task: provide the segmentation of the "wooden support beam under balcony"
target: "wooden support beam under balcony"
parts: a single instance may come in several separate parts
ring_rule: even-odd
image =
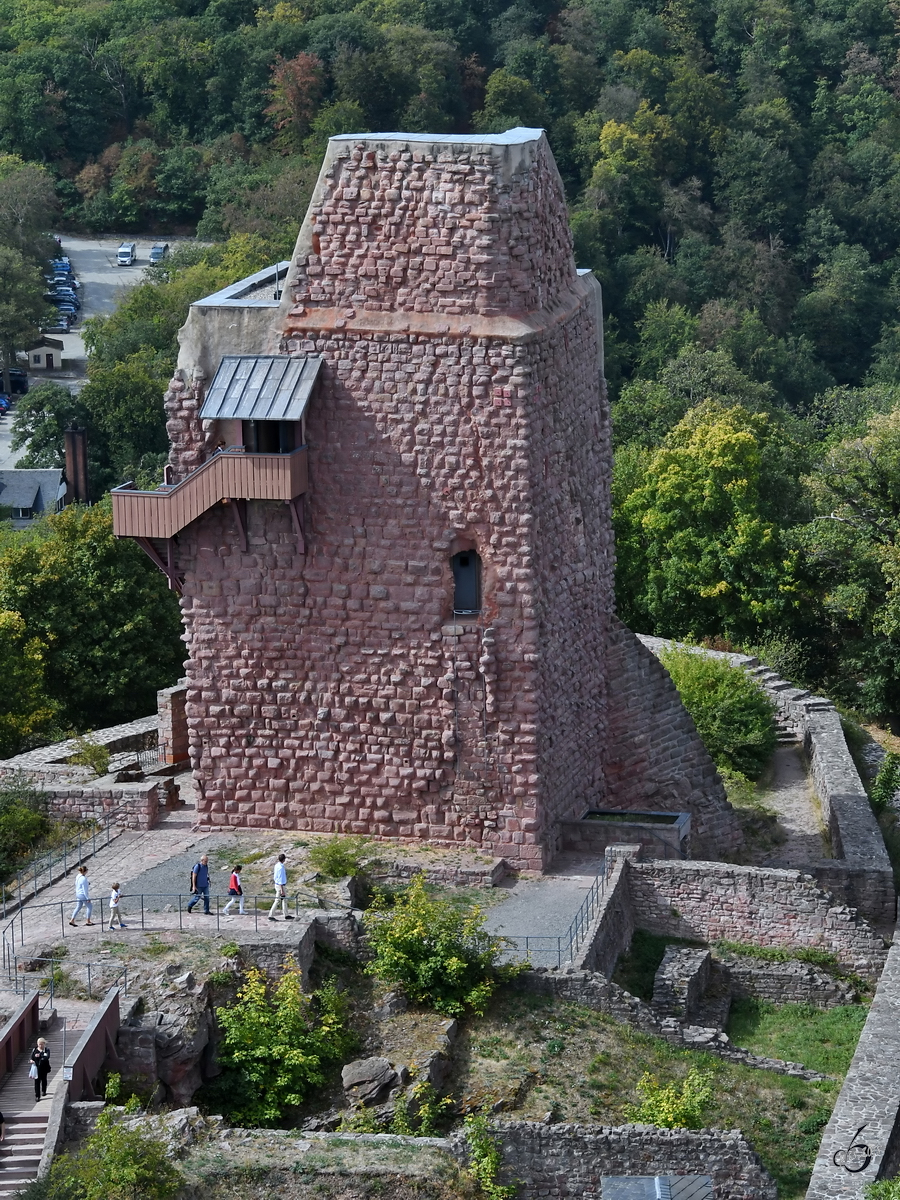
[[[112,490],[114,530],[116,535],[145,539],[170,539],[213,506],[226,500],[274,500],[291,504],[293,519],[297,519],[296,499],[308,489],[307,448],[302,446],[290,453],[246,453],[240,448],[220,452],[178,484],[159,488],[153,491],[138,491],[128,484]]]

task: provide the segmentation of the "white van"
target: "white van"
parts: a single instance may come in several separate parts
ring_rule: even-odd
[[[118,249],[117,256],[117,264],[121,266],[130,266],[136,261],[136,244],[132,242],[123,242]]]

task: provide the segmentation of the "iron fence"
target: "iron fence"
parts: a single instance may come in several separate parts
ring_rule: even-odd
[[[585,938],[601,904],[605,886],[605,863],[602,871],[596,876],[566,932],[561,935],[503,935],[506,941],[515,946],[515,951],[536,965],[561,967],[564,963],[573,961],[578,949]]]

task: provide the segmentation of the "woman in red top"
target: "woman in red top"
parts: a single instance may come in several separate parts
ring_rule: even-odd
[[[235,901],[239,901],[239,915],[245,915],[244,900],[240,877],[240,872],[242,868],[242,864],[237,864],[233,869],[229,883],[229,900],[226,904],[223,910],[223,916],[228,914]]]

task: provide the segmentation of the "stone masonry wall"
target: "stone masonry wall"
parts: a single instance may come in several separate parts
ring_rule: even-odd
[[[811,863],[805,868],[818,879],[820,885],[877,925],[891,925],[895,921],[897,900],[891,865],[880,830],[845,739],[838,712],[828,699],[816,696],[781,679],[755,657],[691,647],[694,652],[725,660],[751,674],[774,702],[781,721],[800,737],[829,832],[835,858]],[[660,638],[640,635],[638,641],[655,656],[672,643]]]
[[[183,608],[191,656],[187,710],[201,821],[208,826],[277,826],[481,845],[518,867],[541,867],[557,849],[556,821],[600,799],[605,728],[605,625],[612,603],[608,417],[599,374],[596,289],[576,276],[561,187],[544,137],[536,134],[519,146],[468,139],[334,139],[298,243],[282,348],[326,357],[321,388],[307,415],[310,490],[305,502],[306,556],[299,555],[286,506],[259,502],[248,505],[249,552],[243,555],[225,506],[211,510],[181,534],[176,560],[185,577]],[[176,475],[197,465],[212,437],[196,420],[196,387],[168,395]],[[473,548],[482,558],[484,604],[480,617],[453,617],[450,557]]]
[[[521,1180],[519,1194],[524,1198],[601,1198],[601,1176],[704,1174],[712,1177],[715,1200],[776,1200],[775,1184],[742,1134],[737,1131],[703,1130],[699,1131],[671,1130],[635,1125],[612,1127],[524,1122],[503,1122],[491,1126],[502,1147],[506,1178]]]
[[[186,709],[187,681],[181,681],[173,687],[161,690],[157,693],[158,705],[158,741],[160,761],[170,764],[186,761],[188,757],[189,745]]]
[[[654,1008],[663,1015],[676,1017],[686,1021],[694,1020],[710,979],[712,958],[709,950],[668,946],[654,978],[652,1003]]]
[[[833,897],[819,888],[812,878],[796,870],[736,866],[722,863],[688,861],[641,863],[629,862],[627,874],[635,926],[657,934],[706,942],[729,940],[766,946],[819,947],[834,953],[842,964],[870,977],[877,977],[885,958],[884,942],[850,907],[835,905]]]
[[[738,820],[727,800],[721,779],[667,672],[640,640],[616,619],[610,630],[607,656],[609,676],[608,707],[608,748],[605,766],[607,789],[606,806],[630,810],[689,811],[692,817],[691,845],[694,856],[714,859],[733,851],[742,843]]]

